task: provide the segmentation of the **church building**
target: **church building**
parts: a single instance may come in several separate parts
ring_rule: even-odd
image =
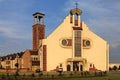
[[[95,71],[97,70],[108,71],[109,65],[109,44],[102,38],[90,30],[88,26],[84,23],[86,22],[81,21],[81,18],[82,10],[81,10],[77,8],[73,8],[75,9],[71,9],[69,15],[65,17],[65,18],[61,24],[52,32],[49,36],[45,37],[45,29],[44,18],[45,14],[37,12],[38,13],[33,14],[34,19],[33,32],[33,50],[38,50],[39,57],[40,61],[40,69],[43,71],[54,71],[58,69],[62,69],[64,71]]]

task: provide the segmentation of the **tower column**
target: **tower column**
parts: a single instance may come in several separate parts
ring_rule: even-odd
[[[44,39],[45,35],[45,31],[44,18],[44,14],[37,12],[34,14],[33,13],[34,19],[34,25],[32,26],[33,30],[32,28],[33,33],[32,31],[33,35],[33,45],[32,43],[33,50],[38,50],[39,46],[39,41],[43,39]]]

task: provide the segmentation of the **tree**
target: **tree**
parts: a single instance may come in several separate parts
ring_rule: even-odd
[[[118,70],[120,70],[120,66],[119,64]]]
[[[19,64],[17,63],[15,63],[15,67],[17,67],[18,69]]]
[[[0,69],[2,69],[2,65],[0,65]]]
[[[117,70],[117,66],[115,64],[113,67],[113,70]]]
[[[112,69],[110,66],[109,68],[110,72]]]

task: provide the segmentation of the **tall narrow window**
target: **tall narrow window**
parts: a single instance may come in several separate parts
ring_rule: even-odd
[[[75,26],[78,26],[78,14],[75,14],[74,17],[75,22]]]
[[[74,17],[75,20],[78,20],[78,14],[75,14]]]
[[[75,44],[74,50],[75,48],[75,57],[81,57],[81,31],[77,30],[75,30],[75,38],[74,36],[75,41],[74,46]]]

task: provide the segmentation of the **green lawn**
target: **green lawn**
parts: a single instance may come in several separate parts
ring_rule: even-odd
[[[24,78],[26,78],[23,80],[120,80],[120,72],[118,73],[109,73],[106,75],[102,76],[98,75],[96,77],[94,73],[92,74],[82,75],[79,73],[73,74],[75,73],[71,74],[72,73],[66,74],[62,74],[61,76],[57,74],[45,74],[41,75],[33,73],[27,74],[20,74],[16,76],[15,74],[0,73],[0,80],[14,80],[14,78],[18,78],[16,79],[21,80]]]

